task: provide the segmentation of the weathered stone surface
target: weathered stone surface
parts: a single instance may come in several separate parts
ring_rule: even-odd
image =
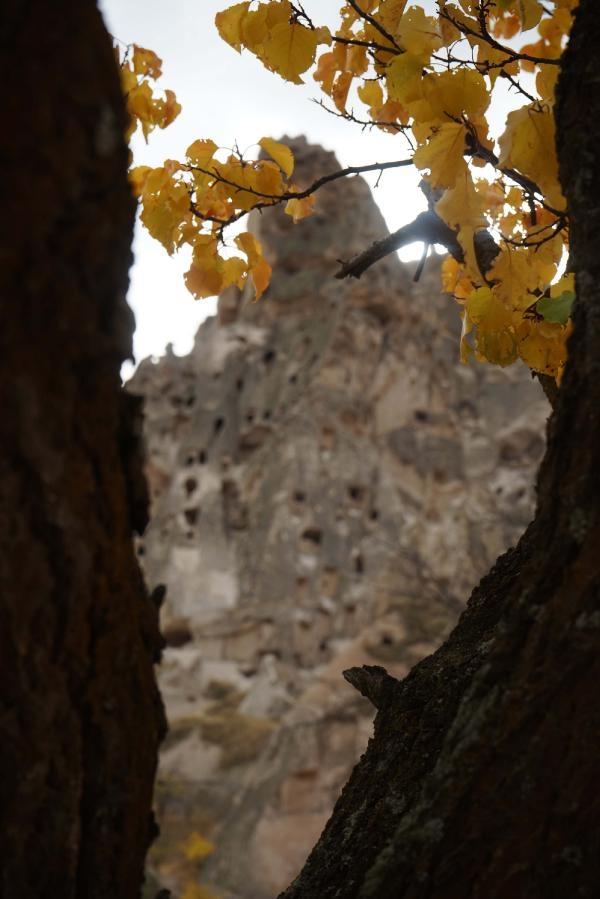
[[[358,282],[334,280],[338,258],[348,258],[385,233],[385,225],[364,181],[354,179],[319,192],[315,217],[296,226],[279,211],[256,216],[252,223],[274,269],[272,285],[258,305],[231,289],[220,298],[217,316],[201,325],[192,354],[141,363],[130,389],[144,395],[153,511],[151,523],[138,547],[150,585],[167,584],[162,624],[168,641],[160,679],[172,730],[162,757],[158,801],[164,836],[154,860],[165,885],[181,886],[177,842],[192,830],[204,832],[218,845],[203,873],[227,896],[248,899],[274,896],[294,876],[325,822],[336,797],[369,736],[373,708],[340,675],[346,667],[380,663],[398,678],[435,648],[453,624],[473,584],[528,523],[533,509],[533,473],[543,448],[547,401],[524,368],[465,367],[458,363],[459,316],[453,300],[439,294],[439,261],[433,257],[419,285],[395,257],[380,262]],[[301,181],[337,166],[333,155],[294,140]]]

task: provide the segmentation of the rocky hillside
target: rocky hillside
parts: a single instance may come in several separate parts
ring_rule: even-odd
[[[340,675],[351,664],[382,664],[399,677],[440,642],[455,621],[475,582],[521,531],[532,515],[534,470],[542,452],[547,400],[523,367],[462,366],[458,361],[459,318],[455,302],[439,292],[439,259],[432,257],[419,284],[395,257],[383,260],[356,282],[336,281],[337,259],[347,259],[387,232],[366,183],[357,178],[328,186],[318,194],[316,215],[296,226],[279,211],[257,214],[252,223],[274,269],[272,286],[257,305],[233,289],[219,298],[218,315],[201,325],[191,355],[143,361],[129,387],[144,396],[153,520],[138,548],[149,584],[167,585],[162,625],[168,645],[159,675],[171,728],[162,756],[157,799],[163,833],[152,864],[164,885],[178,890],[201,875],[219,895],[240,899],[271,898],[292,879],[324,825],[349,771],[368,740],[374,710]],[[302,182],[338,166],[334,156],[299,139],[293,141]],[[206,860],[199,835],[213,840],[217,850]]]

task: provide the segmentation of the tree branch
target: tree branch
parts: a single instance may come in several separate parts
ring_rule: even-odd
[[[439,244],[444,246],[458,262],[463,262],[464,255],[455,233],[432,209],[420,214],[411,222],[381,240],[374,242],[371,246],[348,262],[344,262],[334,277],[341,279],[348,277],[360,278],[365,271],[378,261],[399,249],[412,243],[419,241],[430,244]]]
[[[350,166],[320,177],[307,188],[301,191],[288,191],[281,194],[267,194],[240,184],[224,177],[215,170],[206,169],[200,166],[190,165],[185,168],[191,171],[198,171],[213,178],[217,181],[241,191],[249,193],[269,201],[255,204],[252,208],[258,210],[271,207],[285,201],[306,198],[326,184],[351,175],[357,175],[373,171],[383,172],[390,169],[409,166],[413,164],[412,159],[406,159],[358,166]],[[247,214],[249,210],[242,210],[226,219],[204,215],[199,211],[192,201],[190,207],[193,214],[201,220],[215,223],[225,227],[232,224]]]
[[[446,9],[440,9],[439,15],[448,21],[464,35],[469,35],[485,42],[498,51],[503,53],[512,61],[527,61],[539,65],[546,64],[560,66],[560,59],[538,57],[512,50],[494,39],[484,26],[479,33],[467,25],[453,18]]]
[[[398,44],[394,38],[384,27],[381,23],[367,12],[361,8],[355,0],[348,0],[348,3],[362,19],[370,24],[384,37],[389,41],[395,49],[401,53],[404,52],[403,48]],[[386,48],[388,52],[392,49],[390,48]]]

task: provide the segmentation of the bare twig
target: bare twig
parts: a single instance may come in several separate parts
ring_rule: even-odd
[[[560,65],[560,59],[539,57],[515,51],[496,41],[484,26],[481,32],[476,31],[464,23],[457,20],[452,17],[445,8],[441,8],[439,13],[441,17],[447,20],[463,34],[472,36],[487,43],[495,49],[505,54],[507,58],[513,61],[527,61],[539,65],[545,64],[552,65]]]
[[[403,48],[398,44],[394,38],[377,19],[361,8],[355,0],[348,0],[348,4],[355,10],[362,19],[370,24],[384,37],[388,40],[397,51],[401,53],[404,52]],[[385,48],[389,51],[390,48]]]
[[[216,179],[215,181],[225,184],[238,190],[246,192],[269,201],[255,204],[252,209],[260,210],[293,199],[303,199],[309,196],[326,184],[351,175],[357,175],[373,171],[381,171],[413,165],[412,159],[406,159],[358,166],[350,166],[320,177],[307,188],[301,191],[288,191],[281,194],[268,194],[242,185],[224,177],[218,171],[192,165],[186,167],[191,171],[198,171]],[[242,210],[226,219],[205,215],[191,202],[191,212],[201,220],[219,224],[223,228],[234,223],[247,214],[248,210]]]

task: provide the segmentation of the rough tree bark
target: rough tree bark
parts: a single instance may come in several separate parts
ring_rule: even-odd
[[[151,796],[163,716],[151,664],[159,641],[156,610],[145,592],[132,548],[132,529],[144,527],[144,501],[132,494],[130,474],[139,474],[127,408],[120,390],[119,365],[130,353],[132,322],[125,302],[134,211],[126,180],[127,150],[123,142],[124,112],[111,44],[93,0],[4,0],[0,17],[0,59],[3,78],[2,221],[0,244],[0,672],[0,895],[9,899],[130,899],[139,895],[146,849],[152,835]]]
[[[561,178],[571,212],[572,258],[577,277],[576,327],[569,348],[570,361],[548,429],[548,449],[539,474],[537,516],[517,546],[502,557],[473,594],[453,634],[435,654],[418,665],[402,683],[383,677],[381,671],[353,673],[349,679],[378,704],[374,736],[346,787],[323,834],[298,878],[282,895],[286,899],[558,899],[600,896],[600,522],[600,71],[596,57],[600,43],[600,18],[594,0],[582,0],[561,73],[557,118]]]

